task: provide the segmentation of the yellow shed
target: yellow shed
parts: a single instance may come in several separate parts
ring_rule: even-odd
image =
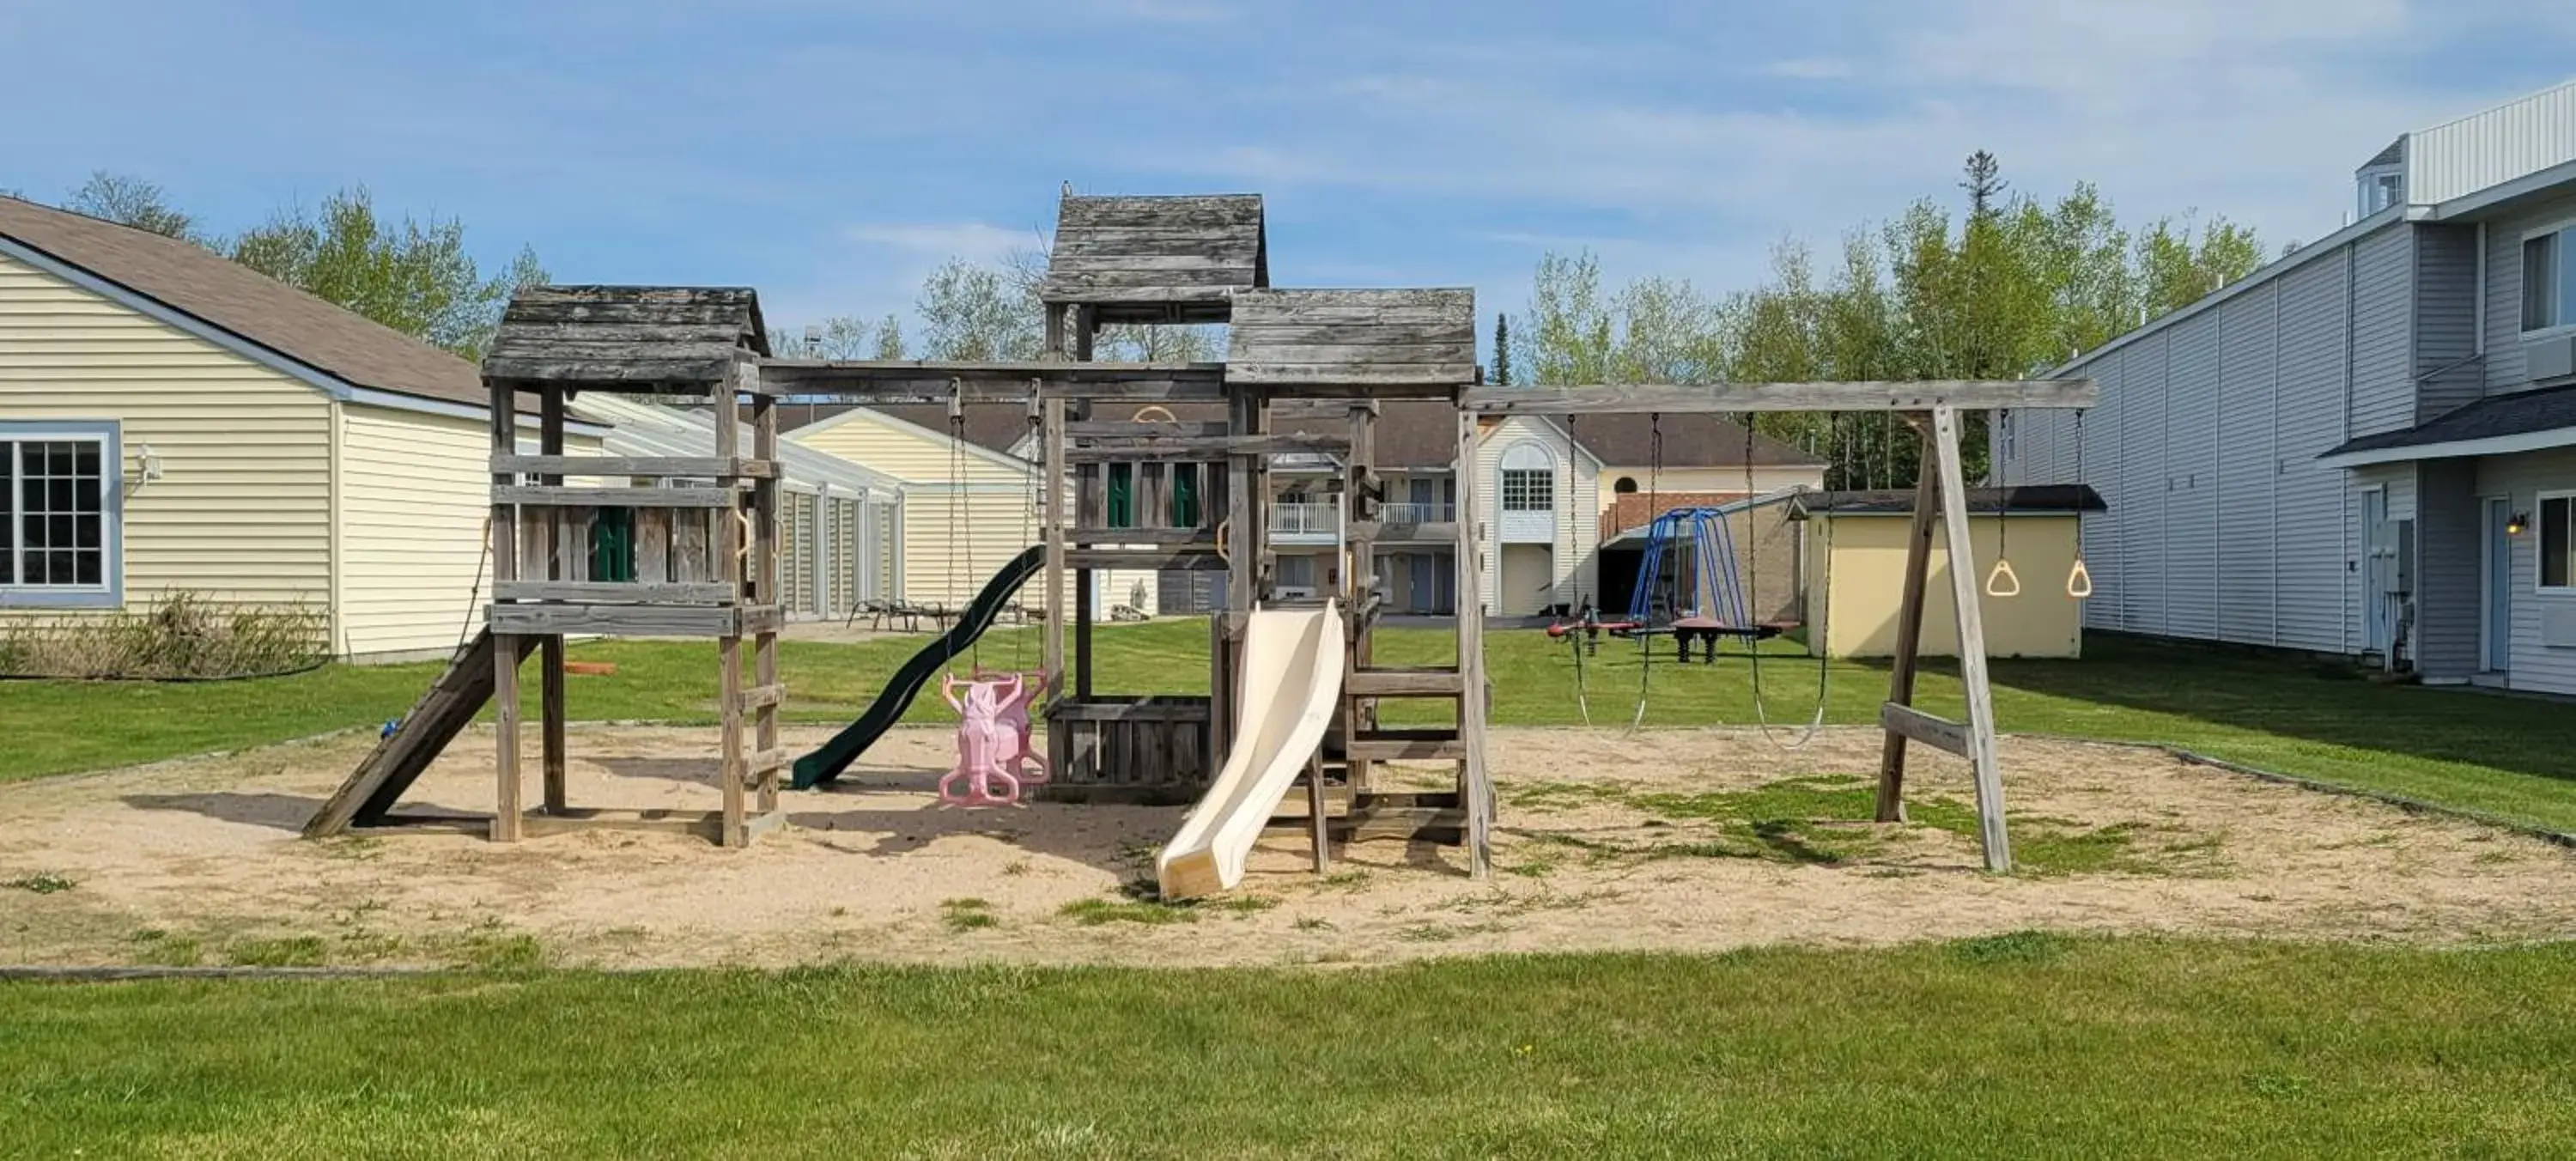
[[[0,197],[0,526],[18,535],[0,536],[0,622],[60,622],[142,611],[184,592],[228,608],[302,609],[322,616],[329,653],[358,661],[445,657],[478,619],[490,485],[487,396],[472,364],[189,243],[13,198]],[[598,454],[608,428],[575,421],[566,442],[575,454]]]
[[[2080,513],[2105,511],[2101,498],[2089,487],[2075,485],[1969,490],[1970,530],[1989,656],[2075,658],[2081,651],[2082,601],[2069,594],[2068,583],[2078,555]],[[1821,492],[1802,500],[1807,527],[1806,620],[1829,656],[1840,658],[1888,657],[1895,649],[1914,496],[1911,491]],[[1955,656],[1958,650],[1954,601],[1942,523],[1936,516],[1921,649],[1925,655]],[[2018,595],[1996,596],[1987,583],[1999,560],[2008,562],[2019,583]]]

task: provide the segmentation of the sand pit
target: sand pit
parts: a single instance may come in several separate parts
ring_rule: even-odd
[[[1136,901],[1121,889],[1150,872],[1153,851],[1180,818],[1178,808],[1052,805],[974,812],[937,810],[928,790],[949,749],[944,731],[899,731],[838,791],[789,794],[793,827],[749,850],[727,851],[681,836],[589,833],[501,846],[459,835],[411,833],[305,842],[295,831],[373,741],[356,734],[138,770],[0,786],[0,961],[23,964],[544,962],[562,965],[775,965],[839,960],[1060,962],[1185,965],[1378,962],[1419,956],[1531,950],[1711,950],[1765,943],[1867,944],[2040,929],[2471,942],[2576,936],[2576,854],[2508,832],[2249,779],[2132,749],[2008,738],[2003,755],[2022,873],[2002,878],[1978,871],[1965,764],[1929,753],[1916,759],[1914,823],[1885,829],[1857,821],[1880,735],[1830,730],[1805,750],[1784,754],[1750,733],[1503,730],[1494,736],[1502,815],[1492,882],[1470,882],[1457,848],[1362,842],[1336,852],[1335,875],[1313,876],[1299,831],[1268,839],[1242,892],[1186,909]],[[713,729],[576,727],[571,794],[585,806],[712,806]],[[410,799],[421,806],[489,808],[489,732],[454,745]],[[818,743],[824,730],[790,729],[790,745]]]

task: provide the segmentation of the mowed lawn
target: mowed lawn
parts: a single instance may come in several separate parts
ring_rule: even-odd
[[[1354,1158],[1892,1156],[2569,1156],[2576,1146],[2576,946],[2445,952],[2353,947],[2074,939],[2032,933],[1882,951],[1764,950],[1709,958],[1607,957],[1456,960],[1369,971],[826,968],[780,973],[524,974],[327,983],[170,981],[100,986],[0,985],[0,1085],[11,1155],[288,1159],[355,1156],[1156,1158],[1333,1156]]]
[[[1998,715],[2005,730],[2170,744],[2271,770],[2407,796],[2565,831],[2576,831],[2576,714],[2549,702],[2372,683],[2330,664],[2095,636],[2083,661],[1996,662]],[[195,684],[0,682],[0,713],[11,739],[0,752],[0,781],[265,744],[336,728],[372,725],[403,713],[438,669],[435,665],[332,667],[286,678]],[[1732,653],[1715,666],[1674,664],[1667,653],[1642,667],[1633,644],[1609,640],[1586,664],[1579,685],[1570,649],[1534,630],[1497,630],[1488,635],[1498,724],[1580,725],[1587,702],[1594,725],[1626,726],[1644,689],[1646,726],[1749,725],[1756,721],[1750,665]],[[707,643],[623,641],[576,646],[574,656],[618,663],[617,675],[573,678],[568,703],[578,719],[712,721],[715,649]],[[791,720],[829,722],[851,718],[924,637],[892,637],[853,645],[788,642],[781,647]],[[1099,629],[1097,671],[1101,691],[1204,693],[1206,630],[1199,620]],[[1767,715],[1781,729],[1804,727],[1817,705],[1816,665],[1783,645],[1761,667]],[[1826,721],[1870,724],[1887,687],[1884,667],[1837,663],[1827,671]],[[1442,630],[1386,628],[1378,639],[1382,664],[1436,663],[1453,657],[1454,635]],[[986,666],[1036,666],[1040,651],[1034,630],[996,631],[977,651]],[[1937,712],[1958,713],[1958,686],[1946,662],[1924,677],[1922,702]],[[915,703],[911,720],[942,723],[949,714],[933,697]],[[1390,703],[1395,714],[1441,713],[1434,703]]]

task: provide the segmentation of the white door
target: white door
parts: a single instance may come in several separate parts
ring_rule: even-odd
[[[2392,527],[2388,520],[2387,494],[2384,488],[2371,488],[2362,493],[2362,526],[2365,548],[2363,591],[2365,618],[2365,651],[2386,656],[2394,633],[2394,601],[2390,595],[2395,587],[2396,545]]]

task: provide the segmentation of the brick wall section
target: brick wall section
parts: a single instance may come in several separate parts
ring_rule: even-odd
[[[1615,495],[1610,509],[1603,519],[1601,535],[1605,541],[1626,530],[1648,524],[1657,514],[1679,508],[1714,507],[1746,498],[1743,491],[1684,493],[1667,491],[1651,494],[1640,492]]]

